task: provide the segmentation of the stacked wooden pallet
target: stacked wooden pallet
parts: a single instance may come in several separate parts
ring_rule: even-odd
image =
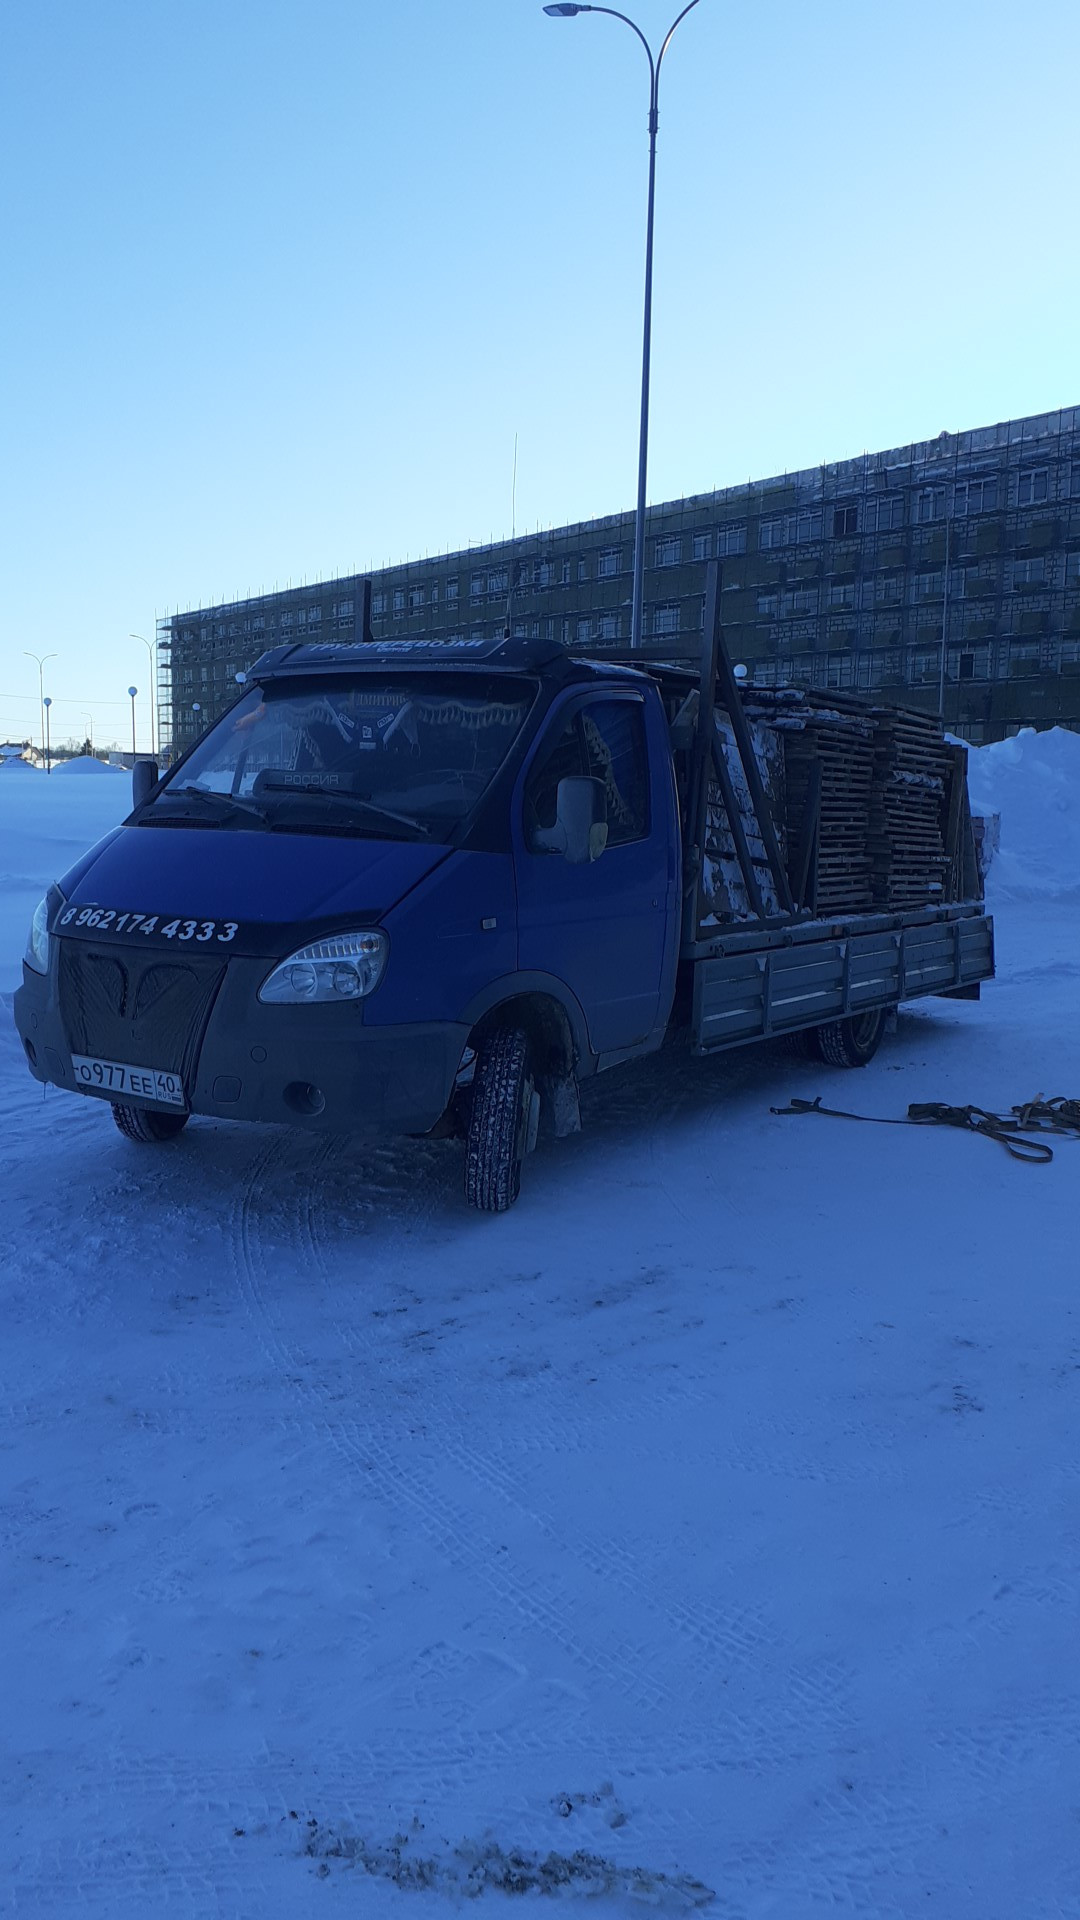
[[[805,903],[822,915],[868,910],[872,904],[872,859],[868,837],[874,764],[873,728],[865,718],[833,711],[807,715],[801,728],[785,731],[789,847],[805,847],[806,833],[817,831],[804,885]]]
[[[785,749],[786,839],[789,878],[797,904],[824,915],[868,911],[872,906],[873,858],[869,842],[870,811],[874,769],[874,718],[867,704],[849,696],[790,688],[769,691],[755,688],[746,703],[749,711],[759,712],[783,736]]]
[[[789,875],[797,903],[823,915],[878,909],[888,911],[934,905],[958,896],[958,805],[965,787],[963,753],[945,743],[938,720],[912,710],[874,705],[851,694],[789,688],[752,689],[745,705],[784,735],[786,770],[786,839]]]
[[[938,904],[950,896],[950,854],[946,848],[947,814],[954,777],[954,760],[936,719],[907,710],[879,708],[874,711],[875,737],[873,794],[870,815],[869,844],[873,859],[872,880],[874,905],[887,911]]]

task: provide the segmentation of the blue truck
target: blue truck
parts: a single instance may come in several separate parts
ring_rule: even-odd
[[[722,640],[715,575],[697,658],[579,657],[537,638],[277,646],[241,678],[236,700],[168,772],[138,763],[132,814],[52,887],[33,918],[14,1018],[34,1077],[109,1103],[120,1132],[140,1144],[172,1140],[193,1115],[390,1136],[450,1134],[463,1140],[466,1200],[486,1212],[509,1208],[541,1125],[561,1137],[578,1130],[580,1082],[657,1049],[675,1026],[687,1027],[697,1055],[790,1033],[837,1066],[869,1061],[897,1004],[925,993],[975,996],[993,970],[993,930],[981,896],[960,756],[914,715],[908,729],[853,699],[757,694],[737,681]],[[882,727],[899,757],[874,800]],[[789,752],[787,800],[772,755],[779,741]],[[883,892],[869,882],[891,857]]]

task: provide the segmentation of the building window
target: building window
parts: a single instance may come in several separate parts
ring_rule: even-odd
[[[1017,506],[1021,507],[1046,501],[1049,496],[1049,470],[1045,468],[1024,471],[1018,475],[1017,486]]]
[[[746,524],[719,527],[717,534],[717,557],[725,557],[744,554],[746,550]]]
[[[571,566],[569,560],[564,560],[561,564],[560,575],[561,583],[564,587],[569,585],[571,580]]]
[[[659,567],[671,566],[678,564],[681,558],[681,542],[678,536],[665,536],[656,540],[654,544],[654,566]]]
[[[956,676],[959,681],[972,681],[975,677],[975,653],[970,651],[966,651],[959,654],[956,667]]]
[[[393,589],[392,600],[393,612],[398,615],[404,611],[406,601],[405,596],[405,592],[403,588]]]
[[[576,624],[576,640],[578,645],[587,645],[592,637],[592,623],[590,618],[579,618]]]
[[[834,582],[829,585],[828,592],[828,604],[830,608],[852,608],[855,604],[855,582]]]
[[[487,580],[487,590],[490,595],[506,594],[508,586],[508,572],[505,567],[489,572]]]
[[[1014,641],[1010,644],[1008,667],[1010,677],[1025,677],[1038,673],[1040,664],[1040,647],[1038,642],[1024,641]]]
[[[946,488],[942,486],[929,486],[921,489],[915,494],[913,504],[913,517],[916,523],[922,524],[944,519],[946,510]]]
[[[445,596],[447,603],[453,603],[458,600],[459,592],[459,582],[457,578],[447,579],[445,590]]]
[[[334,603],[333,610],[334,617],[339,618],[344,618],[352,615],[354,611],[354,603],[352,599],[347,599]]]
[[[281,615],[281,627],[291,627],[294,623],[294,613],[290,610],[284,610]]]
[[[439,602],[439,586],[438,582],[433,582],[430,591],[430,602],[432,606],[437,606]]]
[[[1060,655],[1060,663],[1063,671],[1073,672],[1080,671],[1080,640],[1066,639],[1061,642]]]
[[[577,565],[577,580],[579,584],[585,582],[588,576],[587,571],[587,561],[583,558],[579,558]]]
[[[903,526],[903,495],[897,492],[889,492],[863,502],[864,530],[880,532],[895,530]]]
[[[911,680],[913,684],[924,684],[939,678],[941,661],[940,650],[921,649],[915,652],[912,659]]]
[[[984,478],[958,482],[954,489],[954,513],[959,516],[971,515],[996,509],[998,502],[998,486],[997,475]]]
[[[1065,557],[1065,585],[1074,586],[1080,583],[1080,550],[1067,553]]]
[[[761,521],[759,528],[759,548],[773,548],[822,538],[823,529],[823,510],[808,510],[771,520]]]
[[[898,603],[902,596],[902,575],[878,575],[874,581],[874,597],[877,604],[886,605]]]
[[[653,617],[653,633],[657,636],[667,636],[679,633],[681,609],[678,602],[656,605]]]
[[[708,561],[712,556],[713,536],[710,530],[693,534],[693,560],[698,561]]]
[[[1014,592],[1046,585],[1047,573],[1046,560],[1043,555],[1015,560],[1012,565],[1012,585]]]
[[[773,618],[777,616],[779,608],[779,596],[776,591],[758,593],[757,599],[757,612],[760,617]]]
[[[1071,473],[1071,494],[1074,496],[1080,496],[1080,463],[1077,463],[1072,466]]]
[[[483,595],[485,586],[485,575],[475,572],[470,579],[470,598],[474,600],[478,599]]]
[[[604,613],[599,616],[598,628],[600,640],[614,640],[618,638],[618,615],[614,613]]]
[[[621,551],[618,547],[601,550],[597,560],[597,574],[600,578],[616,576],[619,571],[621,556]]]
[[[912,600],[920,600],[942,597],[944,589],[944,575],[942,570],[918,573],[912,577]]]
[[[858,530],[859,509],[857,505],[847,505],[835,508],[833,514],[833,537],[838,538],[854,536]]]
[[[536,585],[541,588],[547,588],[553,585],[555,577],[555,566],[551,561],[540,561],[536,569]]]
[[[425,603],[425,595],[424,588],[418,584],[409,588],[408,598],[410,611],[416,611],[422,609]]]
[[[815,675],[816,683],[832,689],[839,689],[851,685],[853,681],[854,664],[851,654],[831,653],[825,658],[823,674],[819,670]]]
[[[386,595],[383,590],[373,591],[371,602],[371,611],[373,616],[385,614],[386,608]]]

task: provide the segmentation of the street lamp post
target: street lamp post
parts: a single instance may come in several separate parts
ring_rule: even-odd
[[[137,688],[131,685],[128,689],[128,694],[131,701],[132,733],[132,746],[133,764],[136,756],[136,730],[135,701],[137,694]]]
[[[156,758],[155,727],[155,706],[157,687],[156,660],[156,641],[152,642],[141,635],[132,633],[128,636],[140,640],[148,650],[150,661],[151,686],[150,691],[150,727],[151,757]]]
[[[39,692],[42,751],[44,758],[46,754],[46,709],[43,691],[43,667],[47,661],[58,656],[55,652],[44,656],[39,656],[28,650],[23,650],[26,657],[30,657],[36,661],[39,667]]]
[[[91,714],[84,712],[83,717],[87,727],[87,733],[86,738],[88,739],[92,755],[94,752],[93,727],[93,717]]]
[[[43,700],[43,705],[45,721],[45,750],[46,770],[47,774],[51,774],[51,720],[50,711],[52,703],[51,697],[45,696]]]
[[[650,79],[649,131],[650,150],[647,211],[638,478],[633,571],[633,593],[631,623],[631,648],[636,649],[642,646],[645,520],[650,380],[655,186],[659,85],[662,63],[677,27],[699,0],[689,0],[670,27],[656,57],[641,29],[627,15],[608,7],[580,4],[548,4],[542,10],[553,18],[570,18],[582,13],[602,13],[619,20],[631,28],[643,46],[649,63]]]

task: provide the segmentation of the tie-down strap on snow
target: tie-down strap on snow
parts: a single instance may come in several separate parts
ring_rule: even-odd
[[[1047,1100],[1040,1096],[1024,1105],[1012,1107],[1009,1115],[1001,1115],[973,1106],[958,1107],[940,1103],[912,1103],[905,1118],[860,1115],[823,1106],[820,1096],[812,1101],[794,1098],[787,1107],[772,1107],[771,1113],[781,1115],[820,1114],[824,1116],[885,1125],[943,1125],[969,1131],[1000,1142],[1013,1158],[1033,1164],[1049,1164],[1055,1155],[1048,1141],[1030,1136],[1050,1134],[1080,1139],[1080,1100],[1058,1096]]]

